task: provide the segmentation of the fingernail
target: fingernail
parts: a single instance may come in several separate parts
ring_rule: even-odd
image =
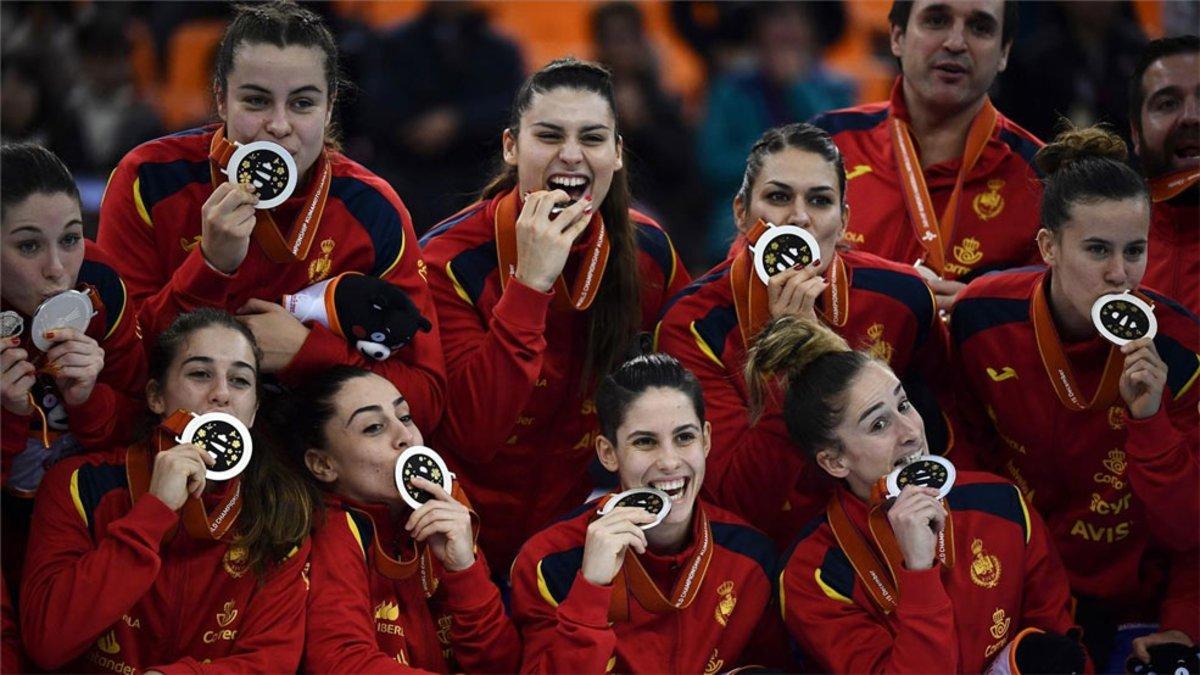
[[[53,331],[46,331],[45,334],[46,339],[53,339],[55,336],[55,332]]]
[[[589,205],[590,206],[585,207],[584,212],[585,213],[589,213],[593,212],[593,207]]]
[[[20,338],[19,336],[15,336],[10,338],[10,341],[12,345],[19,345],[20,343]]]
[[[585,200],[589,202],[591,202],[593,198],[591,194],[589,194],[585,196]]]

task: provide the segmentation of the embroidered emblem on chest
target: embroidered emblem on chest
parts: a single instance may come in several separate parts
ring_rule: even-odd
[[[715,613],[715,620],[723,627],[727,626],[728,621],[733,612],[737,602],[737,597],[733,594],[734,586],[733,581],[726,581],[718,587],[717,592],[720,597]]]
[[[999,179],[988,180],[987,191],[977,194],[972,202],[973,209],[980,220],[986,221],[999,215],[1004,209],[1005,201],[1000,192],[1006,181]]]
[[[986,552],[981,539],[975,538],[971,544],[971,550],[975,556],[970,565],[970,576],[973,583],[984,588],[993,588],[998,584],[1001,573],[1001,563],[997,557]]]
[[[310,284],[315,283],[324,279],[329,276],[332,266],[331,255],[336,243],[332,238],[324,239],[320,244],[321,252],[319,257],[311,261],[308,269],[309,281]]]

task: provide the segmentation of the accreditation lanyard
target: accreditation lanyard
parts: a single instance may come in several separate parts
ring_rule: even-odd
[[[277,263],[289,263],[305,260],[315,239],[319,223],[328,198],[331,182],[331,165],[326,151],[322,151],[316,162],[320,170],[290,231],[289,238],[285,241],[269,209],[256,209],[256,222],[252,235],[270,259]],[[216,130],[210,146],[210,170],[213,187],[227,181],[221,172],[227,165],[237,146],[227,140],[222,126]]]
[[[840,499],[840,490],[832,496],[827,509],[827,518],[836,541],[849,560],[868,595],[877,607],[886,614],[894,610],[899,600],[899,591],[896,572],[905,562],[886,514],[886,501],[878,488],[873,491],[872,502],[868,509],[867,524],[874,546],[867,542],[858,529],[850,520]],[[935,555],[944,567],[951,568],[955,565],[953,521],[948,505],[942,500],[941,505],[947,512],[944,529],[938,533]],[[882,562],[876,552],[883,554]]]
[[[1160,202],[1169,200],[1200,181],[1200,169],[1192,168],[1174,172],[1149,181],[1151,197],[1154,202]]]
[[[627,550],[621,567],[613,581],[613,589],[608,614],[609,620],[613,622],[628,622],[630,615],[630,595],[644,610],[657,614],[680,611],[690,606],[697,596],[711,562],[714,548],[710,523],[703,509],[696,503],[694,516],[698,519],[695,534],[698,538],[694,552],[682,569],[669,598],[664,595],[646,571],[635,552]],[[610,496],[600,503],[601,511]]]
[[[583,311],[589,308],[597,296],[610,254],[610,242],[603,219],[596,213],[589,224],[589,234],[584,246],[584,259],[570,290],[561,273],[555,282],[555,294],[553,302],[556,309]],[[494,221],[501,286],[502,291],[516,274],[517,261],[516,222],[522,203],[517,194],[518,190],[515,188],[499,200],[495,212]]]
[[[744,344],[748,349],[754,337],[770,318],[769,302],[767,285],[760,279],[754,269],[753,253],[749,250],[770,226],[761,219],[746,234],[747,245],[738,252],[732,264],[729,275],[739,327]],[[829,284],[823,292],[819,312],[826,323],[837,328],[845,326],[849,312],[849,288],[848,271],[844,261],[836,252],[830,252],[834,257],[826,273]]]
[[[944,273],[947,247],[952,240],[958,206],[966,179],[982,154],[997,122],[997,111],[986,96],[982,108],[972,121],[954,188],[943,213],[937,218],[908,122],[891,112],[888,121],[901,187],[910,221],[919,242],[925,251],[924,262],[940,276]]]
[[[1120,376],[1124,366],[1124,356],[1115,345],[1110,345],[1100,382],[1092,397],[1085,401],[1062,345],[1047,299],[1049,276],[1048,273],[1035,287],[1030,310],[1039,354],[1054,391],[1064,406],[1074,411],[1085,411],[1109,407],[1116,398]]]
[[[409,558],[394,558],[385,550],[380,532],[371,513],[356,509],[371,520],[375,534],[372,549],[372,554],[376,568],[384,577],[396,580],[405,580],[417,575],[426,598],[432,597],[439,585],[439,579],[435,570],[432,549],[425,543],[413,541],[413,555]],[[468,508],[472,525],[472,546],[477,537],[479,528],[479,519],[458,483],[454,481],[450,496]]]
[[[207,511],[201,499],[189,495],[182,508],[182,518],[188,534],[195,539],[223,540],[237,520],[242,508],[240,477],[234,477],[227,488],[226,493],[212,511]],[[128,448],[126,456],[126,471],[131,497],[134,502],[149,490],[152,456],[178,445],[176,437],[183,432],[192,417],[190,412],[180,409],[165,419],[154,432],[153,454],[145,443]]]

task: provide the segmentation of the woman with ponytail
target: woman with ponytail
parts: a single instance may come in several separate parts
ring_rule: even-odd
[[[443,345],[448,367],[448,411],[434,436],[486,518],[480,540],[491,561],[505,569],[528,536],[583,501],[591,488],[587,473],[596,423],[592,394],[598,381],[623,359],[640,331],[651,329],[667,299],[689,282],[666,233],[648,218],[632,210],[610,74],[597,64],[567,58],[552,62],[531,76],[518,91],[502,141],[502,169],[484,190],[480,201],[434,227],[421,241],[430,284],[444,332]]]
[[[430,499],[415,510],[401,497],[393,470],[405,450],[424,444],[405,397],[387,379],[358,368],[340,365],[316,376],[295,393],[279,421],[288,426],[289,447],[296,462],[319,492],[321,506],[313,536],[303,672],[319,673],[496,672],[513,673],[519,665],[520,643],[481,553],[475,548],[474,531],[479,520],[456,483],[450,490],[417,476],[412,486],[428,492]]]
[[[925,382],[943,368],[947,357],[945,327],[939,317],[932,292],[914,268],[846,248],[843,241],[851,214],[845,200],[846,175],[840,151],[826,132],[803,122],[770,129],[757,140],[747,159],[743,184],[732,203],[738,233],[726,259],[688,287],[667,309],[656,331],[656,347],[679,358],[700,380],[713,426],[714,444],[705,496],[765,529],[782,549],[824,506],[832,489],[829,480],[789,442],[777,399],[768,397],[764,413],[753,422],[747,408],[747,384],[742,376],[746,352],[767,320],[784,316],[805,316],[823,321],[851,344],[871,350],[897,371],[931,423],[936,453],[946,451],[942,417]],[[807,231],[819,248],[819,255],[788,263],[765,282],[756,274],[756,248],[768,246],[769,239],[790,227]]]
[[[982,467],[1012,478],[1047,521],[1071,579],[1086,642],[1099,669],[1123,667],[1132,640],[1148,632],[1184,643],[1197,639],[1200,626],[1188,598],[1164,591],[1168,584],[1196,587],[1170,577],[1197,572],[1170,560],[1198,547],[1200,512],[1194,494],[1200,475],[1197,465],[1200,321],[1171,299],[1141,285],[1146,266],[1151,204],[1146,182],[1126,165],[1126,146],[1114,133],[1095,128],[1066,130],[1035,157],[1046,176],[1038,243],[1047,267],[998,273],[975,280],[960,295],[950,319],[959,402],[958,437]],[[1120,346],[1104,338],[1092,317],[1101,325],[1112,324],[1129,341]],[[1139,304],[1156,318],[1157,335],[1146,335],[1144,311],[1112,312]],[[1108,294],[1126,294],[1102,313],[1092,307]]]
[[[59,462],[47,474],[36,499],[20,607],[22,637],[29,657],[39,668],[75,672],[191,672],[207,668],[231,672],[293,672],[300,660],[303,637],[305,592],[301,575],[308,558],[308,535],[313,505],[307,486],[282,467],[269,440],[254,434],[249,463],[240,475],[224,480],[206,479],[206,469],[215,464],[211,451],[177,440],[191,414],[224,413],[252,428],[259,406],[259,351],[251,333],[230,315],[209,308],[180,315],[159,337],[151,356],[146,396],[154,427],[144,440],[119,450],[78,456]]]
[[[801,534],[785,559],[780,595],[787,627],[815,672],[892,673],[983,673],[1012,641],[1032,639],[1035,652],[1073,657],[1026,667],[1031,672],[1082,672],[1083,652],[1063,635],[1071,628],[1067,579],[1042,521],[1027,510],[1017,487],[992,475],[962,471],[942,499],[933,487],[910,484],[891,495],[881,481],[895,469],[921,460],[929,454],[923,420],[906,395],[904,387],[887,364],[868,352],[851,350],[843,339],[814,320],[785,317],[769,323],[749,353],[746,368],[753,406],[759,406],[768,388],[784,387],[783,415],[791,441],[838,484],[823,515]]]

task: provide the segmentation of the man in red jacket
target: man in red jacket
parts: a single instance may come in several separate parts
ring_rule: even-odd
[[[1000,0],[973,0],[953,3],[921,0],[894,3],[890,12],[892,53],[898,58],[902,70],[889,101],[828,113],[813,121],[832,135],[843,153],[848,175],[847,194],[851,215],[846,239],[859,249],[905,264],[920,261],[943,309],[949,306],[965,281],[985,271],[1022,265],[1037,260],[1034,239],[1041,186],[1030,160],[1042,142],[995,110],[986,94],[998,73],[1005,69],[1017,22],[1017,3]]]
[[[1193,313],[1200,313],[1200,205],[1200,190],[1196,187],[1200,177],[1200,37],[1189,35],[1157,40],[1148,45],[1137,65],[1131,86],[1131,136],[1150,184],[1153,204],[1149,257],[1144,283],[1181,302]]]

